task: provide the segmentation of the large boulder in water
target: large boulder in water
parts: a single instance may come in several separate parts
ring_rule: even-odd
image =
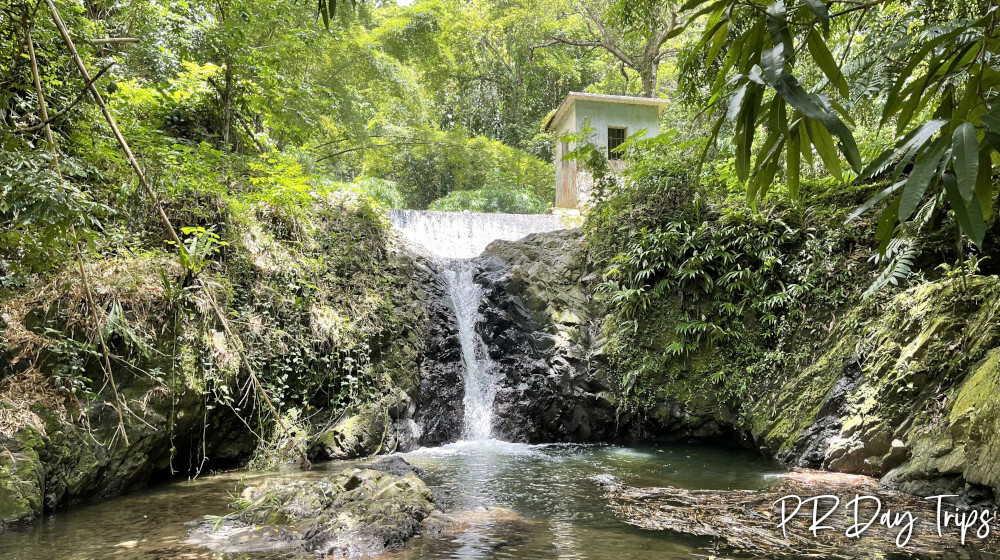
[[[223,552],[241,552],[282,549],[336,557],[373,557],[403,545],[407,540],[421,532],[426,524],[437,526],[447,522],[434,503],[432,493],[426,484],[412,472],[399,476],[376,470],[346,469],[336,476],[310,481],[271,478],[258,485],[246,487],[241,494],[238,511],[210,527],[206,525],[195,532],[193,541]]]

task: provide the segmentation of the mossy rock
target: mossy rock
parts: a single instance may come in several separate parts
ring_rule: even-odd
[[[245,535],[238,528],[250,526],[262,529],[252,532],[254,542],[241,542],[243,549],[271,549],[280,547],[334,557],[368,557],[381,555],[387,550],[401,546],[407,540],[420,532],[425,520],[441,515],[434,503],[432,491],[413,471],[401,476],[370,469],[347,469],[336,475],[316,481],[291,480],[271,478],[258,485],[247,487],[241,493],[239,512],[225,517],[222,535],[203,527],[214,545],[226,542],[225,527],[237,529],[232,535]]]
[[[408,416],[411,403],[409,396],[398,387],[380,400],[360,406],[354,413],[347,416],[330,429],[316,436],[309,448],[309,455],[312,460],[336,460],[370,456],[383,452],[393,452],[399,434],[394,420],[404,416]]]

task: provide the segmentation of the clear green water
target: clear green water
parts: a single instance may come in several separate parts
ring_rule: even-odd
[[[505,558],[544,559],[674,559],[708,555],[707,542],[670,533],[647,531],[629,526],[616,518],[592,476],[609,474],[631,485],[715,489],[755,489],[767,485],[781,469],[772,462],[742,450],[683,445],[628,447],[593,445],[552,445],[534,446],[489,441],[460,443],[404,454],[406,460],[429,471],[426,480],[435,490],[440,503],[462,521],[458,530],[438,538],[416,538],[403,550],[390,553],[386,558],[403,560]],[[271,553],[218,554],[187,543],[190,522],[227,513],[227,506],[239,480],[270,476],[238,472],[203,477],[195,481],[173,483],[117,499],[55,513],[28,525],[0,535],[0,558],[23,560],[128,558],[133,559],[211,558],[256,560],[288,557]],[[360,463],[329,463],[308,472],[290,471],[279,476],[315,479]]]

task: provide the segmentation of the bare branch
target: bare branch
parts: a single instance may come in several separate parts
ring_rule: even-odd
[[[112,44],[133,43],[139,43],[141,39],[137,38],[127,38],[124,37],[120,38],[114,38],[92,39],[85,42],[95,46],[100,45]]]

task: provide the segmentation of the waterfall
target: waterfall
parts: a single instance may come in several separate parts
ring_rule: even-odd
[[[484,290],[474,280],[475,266],[471,259],[481,254],[488,244],[496,239],[517,240],[529,234],[564,228],[558,216],[551,215],[523,215],[394,210],[389,215],[395,229],[411,242],[416,243],[443,262],[445,279],[456,316],[464,365],[463,380],[465,388],[464,403],[464,438],[468,440],[486,440],[492,437],[493,402],[497,392],[497,382],[492,361],[483,340],[476,330],[476,325],[483,319],[479,310]]]
[[[530,234],[551,231],[565,227],[558,216],[549,214],[490,214],[486,213],[391,210],[389,214],[393,227],[409,240],[419,245],[436,256],[452,259],[462,258],[469,259],[480,255],[489,243],[495,240],[518,240]]]
[[[497,388],[493,363],[489,356],[484,342],[475,329],[481,318],[479,307],[484,289],[474,282],[474,266],[470,260],[462,259],[450,263],[444,273],[456,314],[463,360],[465,366],[463,379],[465,387],[464,406],[464,438],[470,440],[490,439],[492,435],[492,408]]]

